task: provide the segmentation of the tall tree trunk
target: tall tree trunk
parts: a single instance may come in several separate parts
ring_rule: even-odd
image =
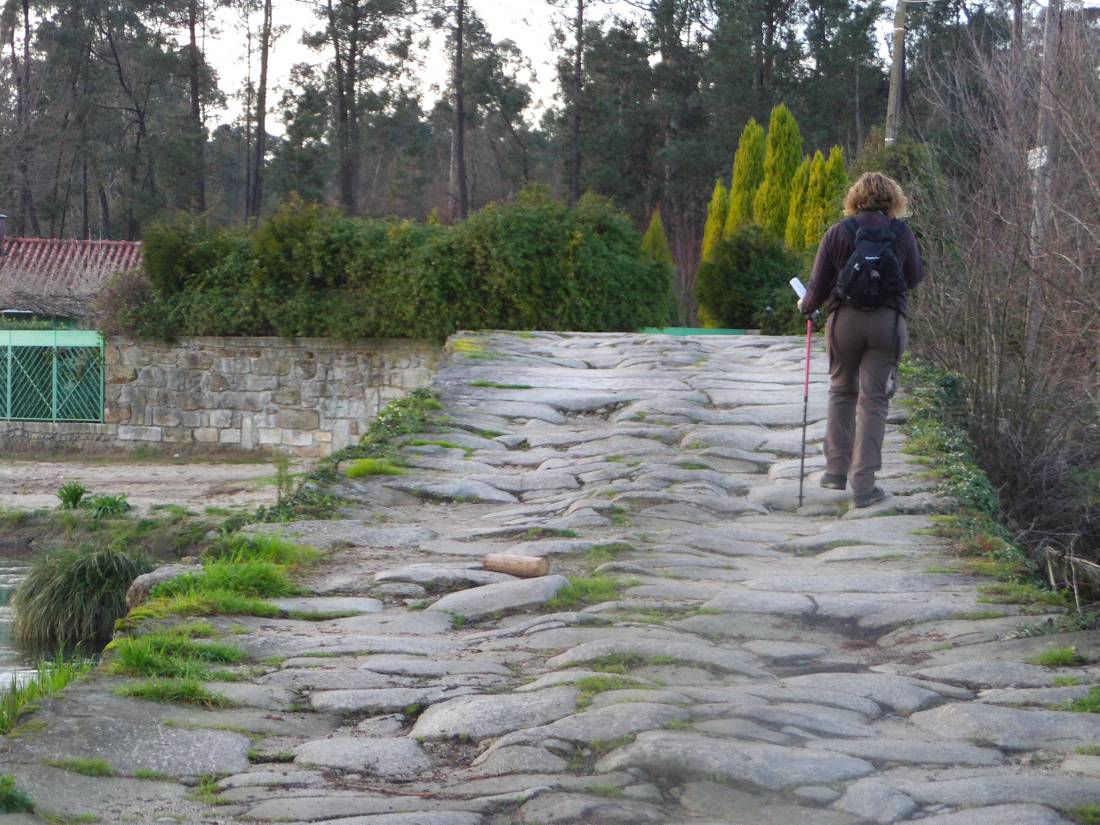
[[[111,227],[111,220],[110,203],[105,189],[101,183],[98,188],[100,205],[100,235],[101,239],[110,239],[112,234]]]
[[[22,46],[22,67],[17,56],[15,44],[15,25],[10,32],[10,43],[12,66],[17,79],[16,115],[18,127],[19,141],[17,146],[20,207],[19,228],[20,234],[40,236],[41,232],[30,183],[29,165],[30,143],[30,85],[31,59],[30,48],[31,30],[29,12],[30,0],[22,0],[23,41]]]
[[[265,0],[260,49],[261,53],[260,78],[257,91],[255,143],[251,177],[252,183],[248,213],[252,220],[258,220],[262,199],[262,181],[266,148],[266,99],[269,57],[272,33],[272,0]]]
[[[193,135],[194,187],[193,202],[195,210],[199,212],[206,212],[205,175],[205,137],[202,116],[200,82],[200,56],[197,34],[199,19],[199,0],[190,0],[188,8],[189,54],[190,107],[190,117]]]
[[[575,204],[580,197],[580,180],[581,148],[580,143],[582,119],[581,106],[583,75],[583,52],[584,0],[577,0],[576,5],[575,32],[575,52],[574,56],[571,149],[570,182],[569,196],[571,204]]]
[[[1014,51],[1018,56],[1022,50],[1023,46],[1023,0],[1012,0],[1013,14],[1012,42]]]
[[[465,0],[458,0],[455,13],[455,38],[452,82],[454,98],[454,122],[452,138],[451,173],[451,218],[465,219],[468,215],[469,207],[465,153],[465,132],[464,57]]]
[[[901,119],[902,103],[904,95],[905,51],[905,34],[906,0],[896,0],[896,6],[892,42],[892,62],[889,89],[885,130],[885,142],[888,146],[896,143]]]
[[[1037,144],[1029,161],[1033,176],[1033,212],[1030,230],[1030,273],[1028,286],[1025,347],[1027,373],[1025,379],[1031,381],[1037,368],[1039,333],[1043,320],[1043,293],[1040,273],[1044,267],[1046,236],[1052,216],[1051,191],[1055,144],[1054,114],[1061,26],[1062,7],[1061,0],[1049,0],[1045,13],[1044,34],[1038,109]]]

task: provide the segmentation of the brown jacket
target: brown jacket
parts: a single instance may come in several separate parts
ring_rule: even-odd
[[[809,315],[827,302],[833,310],[838,302],[834,294],[838,274],[855,249],[854,235],[841,223],[834,224],[825,234],[818,249],[806,295],[802,301],[802,312]],[[902,269],[908,288],[912,289],[924,278],[925,274],[915,237],[909,227],[904,224],[893,245],[893,250]],[[863,212],[854,217],[860,227],[885,227],[891,220],[881,212]],[[907,311],[907,296],[903,294],[887,305],[904,315]]]

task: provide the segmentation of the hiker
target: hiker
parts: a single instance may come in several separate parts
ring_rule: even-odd
[[[924,271],[914,234],[900,218],[907,214],[907,198],[897,182],[883,173],[867,172],[852,185],[843,201],[845,219],[830,227],[820,243],[807,291],[797,306],[808,317],[825,304],[830,311],[825,332],[831,379],[825,444],[826,466],[820,486],[843,491],[850,480],[854,507],[864,508],[884,498],[886,493],[875,484],[875,474],[881,467],[881,453],[889,402],[895,387],[897,366],[907,341],[906,321],[907,293],[923,279]]]

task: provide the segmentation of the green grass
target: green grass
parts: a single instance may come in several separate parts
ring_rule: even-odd
[[[212,558],[223,558],[238,563],[248,561],[258,561],[290,566],[302,566],[315,562],[322,554],[315,548],[295,543],[281,536],[263,533],[251,535],[234,533],[218,538],[206,553]]]
[[[640,688],[640,683],[631,678],[625,678],[619,675],[609,675],[586,677],[577,681],[573,685],[578,689],[577,708],[582,709],[590,705],[595,696],[605,692]]]
[[[609,562],[614,560],[623,553],[632,551],[634,549],[631,545],[624,542],[610,542],[596,545],[590,548],[586,554],[587,561],[592,564],[597,565]]]
[[[233,706],[225,696],[210,691],[195,679],[154,679],[117,688],[117,694],[124,697],[143,699],[162,703],[185,704],[208,708],[221,708]]]
[[[260,751],[256,749],[250,749],[247,753],[247,757],[252,764],[282,764],[294,762],[295,754],[289,751],[270,752]]]
[[[115,658],[112,668],[115,672],[138,676],[203,679],[211,678],[210,664],[235,664],[247,659],[247,655],[237,647],[228,644],[205,642],[201,643],[168,633],[155,633],[135,638],[121,638],[116,640],[113,646]]]
[[[1100,825],[1100,805],[1090,804],[1076,807],[1068,812],[1072,820],[1080,825]]]
[[[68,758],[46,760],[47,765],[71,772],[93,777],[112,777],[116,775],[114,768],[105,760],[98,758],[88,758],[66,757]]]
[[[34,813],[34,804],[31,798],[16,787],[14,775],[0,775],[0,813]]]
[[[190,795],[194,799],[208,805],[220,805],[229,804],[229,800],[219,795],[217,788],[217,784],[222,776],[213,774],[205,774],[199,777],[199,783]]]
[[[73,510],[79,507],[88,490],[81,483],[73,481],[65,483],[57,490],[56,495],[59,500],[59,506],[63,509]]]
[[[433,446],[448,449],[453,449],[466,450],[462,446],[446,440],[436,440],[414,439],[409,441],[405,442],[404,446],[413,447]]]
[[[624,675],[635,669],[650,665],[658,666],[676,664],[677,660],[669,656],[645,656],[633,652],[610,654],[592,659],[584,664],[589,670],[604,673]]]
[[[1070,687],[1079,685],[1083,682],[1078,676],[1056,676],[1053,681],[1053,685],[1056,687]]]
[[[1100,743],[1081,745],[1076,748],[1075,752],[1081,755],[1100,756]]]
[[[125,594],[134,578],[152,569],[152,565],[144,558],[113,547],[81,547],[50,550],[35,556],[29,575],[16,590],[12,598],[14,617],[12,633],[17,643],[23,647],[40,650],[98,649],[109,641],[113,633],[115,621],[126,613]]]
[[[405,471],[390,460],[383,458],[362,458],[354,461],[349,465],[345,472],[348,478],[353,479],[379,475],[392,476],[403,475]]]
[[[570,577],[568,584],[560,589],[554,597],[544,604],[545,609],[552,612],[575,610],[586,606],[614,600],[620,595],[622,584],[614,578],[599,575],[588,577]]]
[[[575,530],[569,529],[564,529],[537,527],[533,527],[525,530],[520,536],[521,540],[530,541],[548,538],[577,538],[579,534]]]
[[[601,783],[597,783],[583,787],[583,793],[591,795],[613,798],[623,797],[624,793],[623,789],[614,785]]]
[[[301,589],[290,582],[285,567],[268,561],[254,560],[216,559],[205,563],[202,573],[189,574],[157,585],[151,592],[151,597],[198,596],[214,593],[226,592],[248,597],[282,597],[300,594]]]
[[[1028,663],[1048,667],[1073,667],[1086,664],[1086,660],[1078,654],[1074,646],[1068,647],[1058,647],[1050,648],[1035,656],[1026,660]]]
[[[532,385],[522,384],[515,384],[503,383],[481,380],[470,382],[469,386],[473,387],[482,388],[510,389],[523,390],[532,389]]]
[[[227,590],[213,590],[201,593],[155,598],[131,611],[127,618],[131,624],[144,619],[162,619],[174,615],[198,616],[235,615],[256,616],[266,618],[274,618],[280,615],[280,610],[274,605],[262,599],[246,596]]]
[[[953,620],[981,620],[1002,618],[1009,614],[1002,610],[991,609],[989,610],[954,613],[949,617]]]
[[[706,470],[713,469],[707,464],[702,462],[687,460],[683,461],[675,462],[674,465],[682,469],[689,470]]]
[[[33,710],[37,701],[59,691],[90,669],[90,663],[65,661],[60,655],[53,661],[42,661],[37,665],[35,673],[21,684],[13,676],[7,689],[0,691],[0,736],[8,734],[16,725],[24,713]]]
[[[152,781],[171,781],[171,777],[164,773],[147,769],[137,769],[132,774],[133,778]]]
[[[978,588],[980,595],[978,601],[982,603],[998,604],[1041,605],[1057,607],[1068,607],[1070,603],[1070,596],[1065,591],[1050,591],[1027,582],[1003,582]]]
[[[1100,713],[1100,687],[1093,687],[1086,696],[1080,698],[1069,703],[1068,710],[1075,712],[1086,713]]]

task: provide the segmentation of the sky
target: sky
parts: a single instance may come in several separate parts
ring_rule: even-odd
[[[560,17],[562,12],[551,7],[547,0],[469,0],[469,4],[485,22],[494,41],[512,39],[531,63],[534,76],[524,78],[532,87],[535,105],[529,115],[534,121],[552,104],[556,89],[554,63],[556,58],[551,43],[555,15]],[[272,89],[287,85],[291,66],[303,62],[321,64],[327,60],[328,54],[314,51],[300,44],[302,31],[319,29],[319,23],[310,5],[300,0],[274,0],[273,9],[274,24],[289,26],[289,30],[276,42],[272,54],[269,84]],[[235,13],[222,11],[215,26],[214,43],[206,42],[206,53],[219,75],[221,88],[228,96],[243,88],[247,73],[247,54],[244,31]],[[437,96],[430,87],[443,85],[447,77],[448,63],[441,37],[436,36],[425,58],[425,64],[419,73],[428,106]],[[219,122],[231,121],[240,115],[242,105],[239,101],[229,100],[226,111],[210,115]],[[601,19],[613,10],[626,14],[631,9],[621,0],[600,6],[598,13]],[[282,132],[282,124],[269,122],[269,129],[276,134]],[[258,78],[258,59],[254,59],[253,75]],[[269,100],[278,101],[280,94],[269,94]]]

